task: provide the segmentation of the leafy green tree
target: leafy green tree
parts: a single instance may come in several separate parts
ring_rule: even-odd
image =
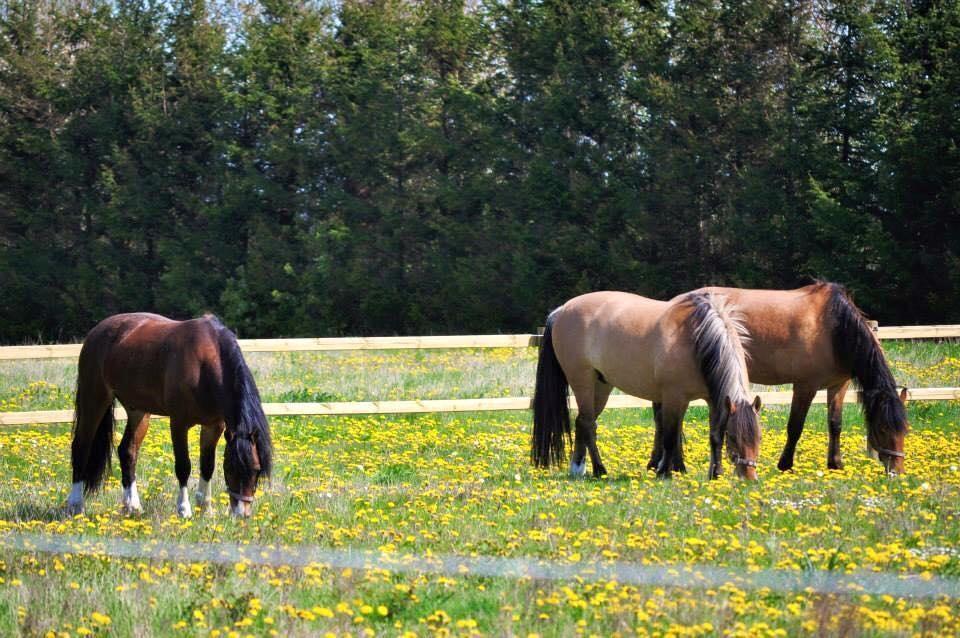
[[[0,274],[0,288],[4,301],[0,306],[0,339],[5,341],[42,336],[54,337],[73,326],[64,317],[69,294],[60,269],[69,257],[73,239],[55,186],[62,161],[59,137],[67,119],[61,108],[69,51],[58,13],[44,2],[8,2],[0,11]]]
[[[916,1],[904,4],[893,25],[903,71],[901,79],[893,89],[898,98],[898,111],[880,123],[879,130],[889,146],[879,166],[884,207],[892,213],[887,225],[895,242],[896,257],[887,266],[887,272],[896,273],[900,288],[885,298],[895,301],[896,313],[906,321],[941,321],[960,314],[960,147],[960,123],[956,100],[960,92],[960,5],[955,2]]]
[[[309,294],[304,272],[314,264],[314,253],[307,239],[315,221],[316,203],[325,189],[329,119],[321,79],[325,67],[326,11],[297,0],[264,0],[244,25],[244,35],[228,64],[232,81],[226,95],[229,113],[225,126],[227,171],[220,214],[231,229],[230,242],[234,251],[239,251],[236,269],[230,273],[220,300],[229,321],[243,330],[281,334],[315,331],[318,300]]]

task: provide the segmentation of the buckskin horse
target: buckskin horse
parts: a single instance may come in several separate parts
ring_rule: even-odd
[[[270,475],[272,464],[271,434],[255,382],[244,360],[235,335],[212,315],[178,322],[149,312],[113,315],[97,324],[85,338],[79,358],[71,459],[74,483],[67,504],[68,512],[75,514],[84,511],[84,495],[98,491],[110,466],[114,426],[113,403],[118,399],[128,412],[128,423],[117,451],[122,471],[122,507],[130,513],[142,510],[135,477],[137,456],[152,414],[169,416],[178,485],[177,512],[182,517],[192,516],[187,484],[192,469],[187,446],[188,429],[199,423],[202,427],[200,439],[200,481],[196,498],[198,506],[209,508],[212,504],[210,481],[214,470],[216,445],[224,432],[226,440],[223,468],[230,499],[230,512],[237,516],[250,516],[258,479]]]
[[[793,468],[796,445],[802,433],[807,413],[817,391],[824,388],[827,392],[829,441],[827,455],[827,468],[842,469],[840,442],[843,400],[852,379],[857,383],[866,424],[868,444],[890,475],[904,472],[904,440],[909,428],[905,407],[907,392],[906,387],[899,394],[878,339],[845,289],[838,284],[820,281],[795,290],[762,290],[710,287],[695,292],[724,295],[737,305],[751,338],[746,344],[749,375],[752,381],[766,385],[793,384],[793,396],[787,428],[787,440],[777,466],[783,471]],[[665,449],[656,442],[648,467],[660,467]],[[682,453],[674,461],[682,464]]]
[[[589,451],[594,476],[606,474],[596,443],[597,420],[614,388],[657,403],[658,438],[666,455],[656,468],[658,476],[669,477],[673,470],[684,470],[680,445],[681,423],[689,401],[704,397],[710,406],[710,478],[720,475],[723,443],[738,476],[754,480],[761,435],[758,419],[759,397],[751,404],[748,397],[749,383],[742,340],[747,336],[734,305],[721,295],[710,293],[692,293],[671,302],[658,301],[623,292],[605,291],[585,294],[569,300],[549,315],[540,347],[533,404],[532,463],[540,467],[563,463],[570,430],[567,398],[569,385],[577,402],[576,433],[570,465],[571,475],[584,475]]]

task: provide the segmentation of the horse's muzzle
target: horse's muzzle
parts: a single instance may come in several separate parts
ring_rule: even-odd
[[[253,497],[243,496],[230,491],[229,493],[230,503],[230,511],[231,515],[242,518],[249,518],[252,514]]]
[[[757,461],[753,459],[748,459],[734,454],[732,461],[737,476],[746,480],[754,481],[757,480]]]

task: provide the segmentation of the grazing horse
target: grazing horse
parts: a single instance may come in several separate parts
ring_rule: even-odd
[[[200,450],[201,479],[196,497],[198,506],[208,508],[212,506],[211,485],[217,443],[225,431],[224,474],[230,498],[230,513],[249,517],[259,477],[271,474],[272,452],[270,431],[253,377],[244,360],[235,335],[212,315],[186,321],[175,321],[149,312],[113,315],[97,324],[85,338],[79,359],[72,447],[73,487],[67,504],[70,513],[82,513],[85,493],[97,492],[110,465],[114,425],[113,402],[118,399],[128,412],[128,423],[118,449],[123,485],[122,507],[129,512],[142,511],[135,479],[137,456],[152,414],[169,416],[178,488],[177,514],[188,519],[192,513],[187,487],[191,468],[187,444],[188,429],[201,423]]]
[[[778,464],[781,471],[793,468],[796,445],[802,433],[806,416],[815,394],[820,389],[827,389],[829,445],[827,455],[827,468],[842,469],[840,440],[843,400],[852,378],[858,385],[868,433],[867,440],[888,473],[899,474],[904,470],[904,439],[909,427],[905,410],[906,388],[899,394],[878,339],[844,288],[836,283],[819,282],[796,290],[757,290],[713,287],[701,289],[699,293],[724,295],[737,305],[751,338],[746,345],[750,380],[766,385],[793,384],[793,396],[787,429],[787,440]],[[662,461],[663,448],[654,448],[649,467],[658,467]],[[682,462],[682,456],[677,456],[676,462]]]
[[[701,293],[687,295],[671,302],[658,301],[623,292],[604,291],[586,294],[567,301],[548,316],[540,348],[533,405],[534,419],[531,452],[532,463],[540,467],[563,463],[570,426],[567,401],[568,383],[578,404],[575,441],[569,472],[578,476],[586,472],[586,452],[590,454],[594,476],[606,475],[596,444],[596,421],[614,387],[657,403],[658,438],[669,459],[682,455],[680,444],[682,418],[691,399],[706,398],[710,408],[711,479],[721,474],[723,440],[737,475],[754,480],[761,434],[757,416],[760,408],[759,396],[751,405],[748,396],[749,383],[742,340],[747,336],[736,314],[736,308],[720,295]],[[684,471],[681,457],[679,466],[666,461],[655,467],[659,476],[668,478],[673,470]]]

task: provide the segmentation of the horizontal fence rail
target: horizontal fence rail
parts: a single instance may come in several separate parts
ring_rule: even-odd
[[[530,409],[531,399],[527,397],[509,398],[487,398],[440,400],[375,401],[365,402],[269,403],[262,404],[267,416],[323,416],[495,411],[517,411]],[[51,410],[47,411],[28,411],[0,413],[0,425],[16,425],[72,422],[74,410]],[[940,388],[917,388],[908,390],[910,400],[925,401],[960,400],[960,387],[944,387]],[[640,408],[650,407],[652,402],[627,395],[616,394],[610,396],[606,409]],[[792,391],[763,391],[758,393],[765,405],[789,405],[792,399]],[[819,391],[815,398],[815,403],[826,403],[826,391]],[[857,400],[855,392],[848,392],[845,398],[845,403],[853,403]],[[126,419],[126,413],[120,406],[115,411],[116,419]],[[575,401],[571,396],[569,403],[571,408],[576,409]],[[704,406],[705,401],[697,400],[690,404]]]
[[[514,348],[538,346],[540,335],[528,334],[504,335],[419,336],[377,337],[311,338],[269,339],[240,339],[239,343],[243,352],[292,352],[414,349],[500,348]],[[82,344],[55,344],[27,346],[0,346],[0,360],[73,358],[78,356]]]
[[[877,333],[880,339],[885,339],[889,340],[898,339],[954,338],[960,337],[960,324],[948,325],[912,326],[881,326],[877,329]]]
[[[504,334],[500,335],[422,336],[322,338],[261,339],[240,339],[239,343],[244,352],[287,352],[420,349],[495,348],[517,348],[538,346],[541,336],[534,334]],[[79,355],[81,344],[51,344],[53,345],[0,346],[0,360],[75,358]],[[877,331],[879,338],[887,340],[901,339],[960,338],[960,324],[952,325],[918,326],[880,326]]]

